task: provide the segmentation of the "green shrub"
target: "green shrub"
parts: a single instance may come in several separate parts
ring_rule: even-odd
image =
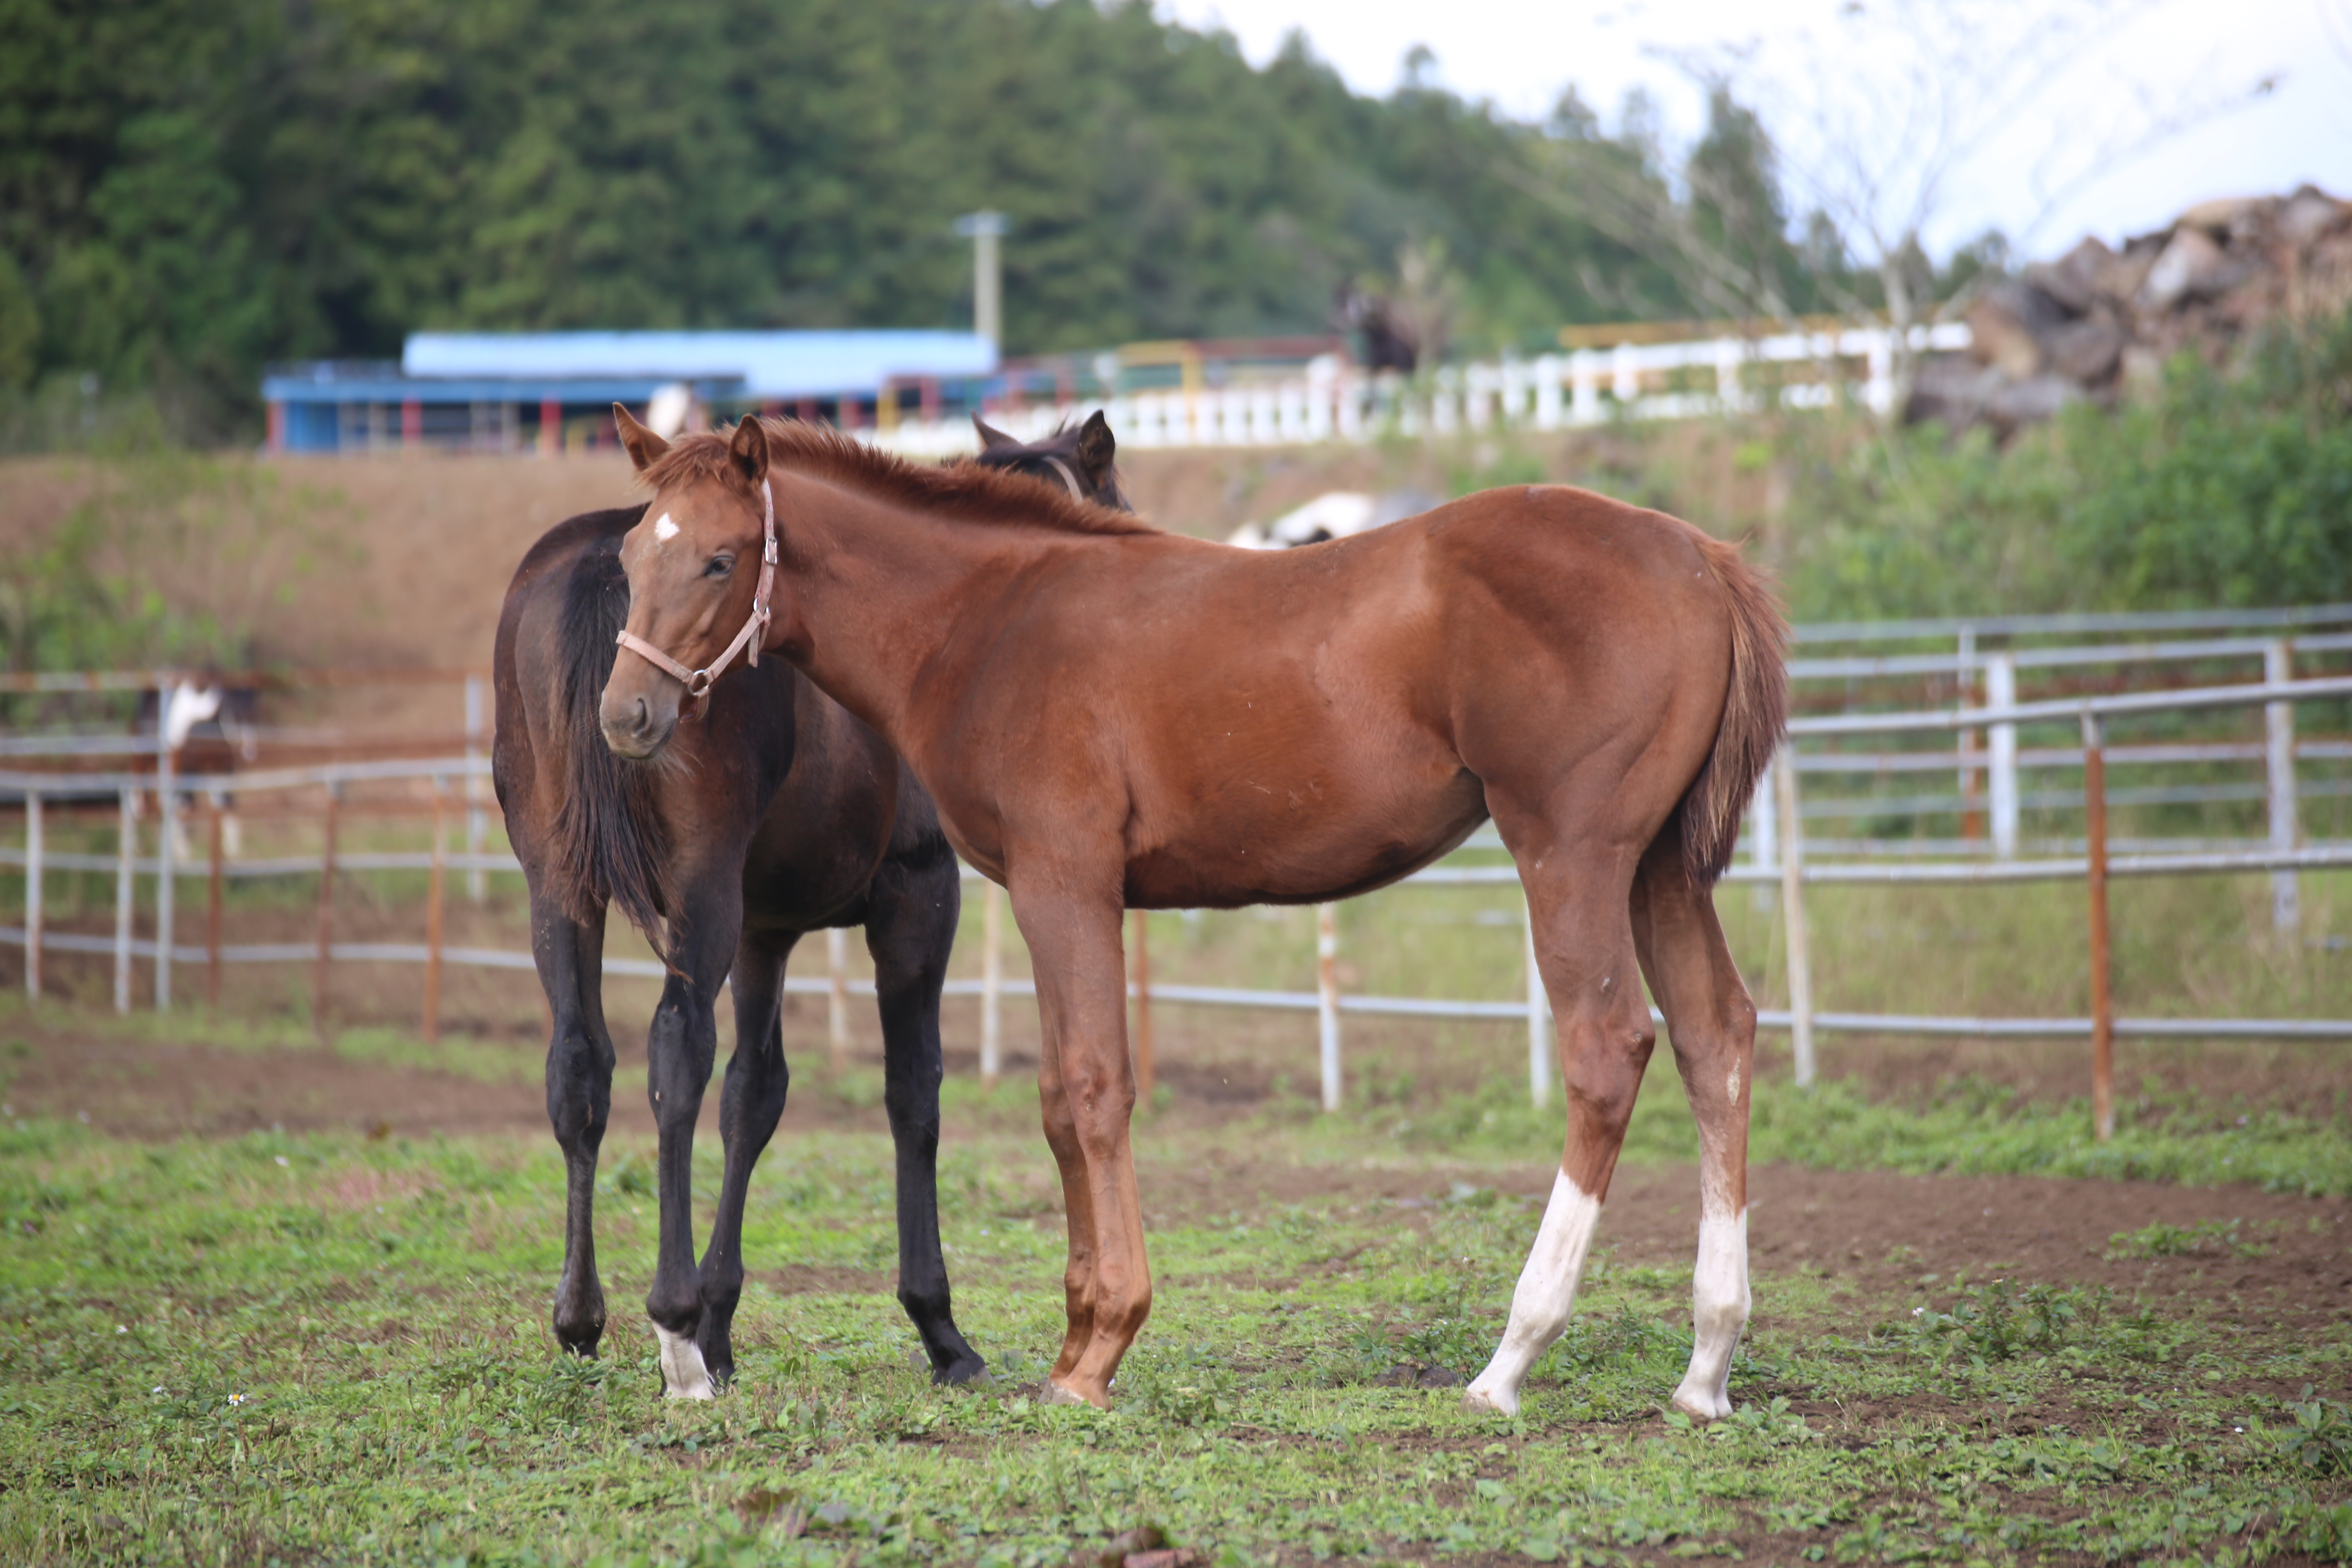
[[[1807,437],[1823,448],[1801,453],[1784,576],[1798,617],[1843,619],[2036,611],[2326,603],[2352,598],[2352,315],[2263,333],[2226,370],[2185,353],[2170,363],[2153,395],[2111,411],[2085,402],[2001,447],[1981,428],[1955,438],[1932,425],[1831,453],[1826,428]]]

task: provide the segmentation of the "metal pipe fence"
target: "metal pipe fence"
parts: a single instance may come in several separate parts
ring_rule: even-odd
[[[1759,1016],[1764,1026],[1790,1032],[1798,1082],[1814,1079],[1816,1036],[1832,1033],[2092,1040],[2105,1063],[2116,1038],[2352,1039],[2352,1020],[2137,1018],[2114,1015],[2102,929],[2106,887],[2114,879],[2352,868],[2352,843],[2298,844],[2293,829],[2297,755],[2352,755],[2352,744],[2302,742],[2272,717],[2299,702],[2352,699],[2352,677],[2328,677],[1945,709],[1799,717],[1759,796],[1748,856],[1725,879],[1780,889],[1789,1005]],[[115,1007],[130,1010],[134,963],[150,964],[155,1006],[170,1007],[173,967],[202,967],[215,998],[224,964],[310,963],[319,1016],[325,1017],[335,963],[417,963],[426,968],[424,1032],[436,1032],[439,975],[446,966],[530,971],[528,952],[445,944],[441,917],[446,875],[519,873],[511,855],[446,847],[447,815],[468,805],[489,764],[478,752],[460,757],[339,763],[222,774],[175,774],[165,753],[154,773],[0,772],[0,795],[25,805],[23,847],[0,846],[0,865],[25,872],[25,923],[0,927],[0,943],[24,948],[26,989],[38,996],[44,952],[112,955]],[[2083,880],[2089,897],[2091,1010],[2084,1017],[1995,1018],[1851,1013],[1815,1006],[1803,890],[1817,885],[1960,885]],[[2062,724],[2080,730],[2081,745],[2014,751],[2019,764],[2081,767],[2085,832],[2081,853],[1923,860],[1895,858],[1821,858],[1808,852],[1801,775],[1841,773],[1853,760],[1799,752],[1803,743],[1857,736],[1901,736]],[[1132,946],[1140,1065],[1149,1073],[1150,1009],[1155,1003],[1316,1013],[1323,1103],[1336,1110],[1344,1099],[1342,1019],[1350,1016],[1518,1022],[1528,1030],[1529,1096],[1542,1105],[1553,1089],[1549,1016],[1523,899],[1524,994],[1507,999],[1403,997],[1348,992],[1340,984],[1339,928],[1331,905],[1317,909],[1317,989],[1307,992],[1155,982],[1139,920]],[[2266,837],[2244,847],[2154,848],[2108,837],[2105,808],[2126,798],[2105,784],[2107,763],[2256,760],[2273,769],[2263,792],[2273,817]],[[315,791],[326,830],[320,854],[227,859],[217,830],[224,796]],[[334,879],[356,873],[423,872],[429,876],[424,942],[348,942],[332,931]],[[310,942],[230,943],[224,939],[220,889],[230,879],[316,876],[321,884],[316,935]],[[419,786],[435,824],[429,851],[344,850],[336,839],[339,819],[371,808],[345,796],[357,787]],[[2268,730],[2262,746],[2180,742],[2110,747],[2105,727],[2115,720],[2249,707],[2263,708]],[[982,1074],[1001,1071],[1003,998],[1034,996],[1034,984],[1004,973],[1001,892],[983,887],[982,975],[949,982],[947,994],[981,999]],[[204,942],[178,941],[173,923],[178,878],[197,871],[174,854],[172,826],[184,797],[213,826],[202,868],[208,892]],[[72,872],[114,876],[112,935],[53,930],[43,894],[47,877]],[[60,805],[110,801],[117,822],[113,855],[58,850],[53,842]],[[873,988],[846,975],[845,943],[829,942],[826,975],[791,978],[788,993],[827,995],[836,1050],[846,1045],[845,1000]],[[1513,867],[1446,862],[1405,878],[1401,887],[1499,887],[1517,883]],[[156,889],[152,936],[135,936],[135,891],[142,879]],[[658,979],[665,971],[652,960],[611,958],[613,974]],[[139,852],[139,827],[154,801],[155,852]],[[1500,849],[1490,830],[1465,848]],[[373,805],[415,814],[415,800]],[[2105,1107],[2109,1068],[2095,1075]],[[1934,752],[1938,766],[1964,753]]]

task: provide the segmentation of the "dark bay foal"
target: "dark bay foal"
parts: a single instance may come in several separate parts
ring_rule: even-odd
[[[940,1239],[935,1179],[940,1071],[940,1000],[961,905],[956,864],[929,796],[878,735],[779,659],[736,669],[711,686],[660,763],[635,763],[614,755],[600,734],[596,715],[630,600],[618,547],[646,510],[644,505],[574,517],[549,531],[526,555],[509,588],[496,642],[495,785],[530,891],[534,957],[554,1020],[546,1068],[548,1112],[567,1162],[566,1251],[552,1316],[561,1342],[593,1355],[607,1321],[593,1238],[594,1178],[615,1058],[600,996],[606,909],[614,905],[646,934],[669,971],[647,1037],[648,1089],[658,1130],[659,1248],[647,1310],[658,1337],[667,1394],[706,1398],[734,1372],[730,1329],[744,1276],[740,1238],[748,1180],[781,1117],[790,1077],[782,1048],[780,1007],[786,961],[802,935],[829,927],[863,926],[875,965],[885,1052],[885,1107],[896,1146],[900,1301],[916,1327],[938,1383],[967,1382],[985,1369],[954,1324]],[[978,461],[1118,505],[1110,434],[1097,419],[1031,447],[982,427],[988,448]],[[691,1141],[715,1056],[717,992],[731,974],[738,1043],[721,1090],[724,1172],[709,1247],[698,1265],[692,1250]]]
[[[1466,1392],[1474,1408],[1514,1412],[1524,1374],[1564,1327],[1655,1035],[1643,984],[1657,998],[1701,1136],[1694,1352],[1674,1403],[1706,1418],[1728,1413],[1728,1365],[1748,1313],[1745,1179],[1755,1010],[1725,944],[1710,893],[1785,718],[1784,625],[1770,593],[1736,550],[1676,520],[1562,486],[1496,489],[1356,536],[1281,552],[1249,552],[1168,534],[1044,488],[982,472],[918,469],[827,434],[745,421],[730,437],[629,438],[656,500],[621,550],[633,596],[627,634],[662,655],[615,666],[599,715],[606,740],[623,754],[650,759],[674,744],[685,687],[666,668],[713,654],[742,625],[887,739],[940,803],[941,827],[965,858],[1007,888],[1038,979],[1044,1128],[1062,1173],[1068,1226],[1066,1335],[1051,1386],[1100,1405],[1152,1301],[1129,1128],[1136,1092],[1127,1050],[1121,909],[1319,901],[1379,888],[1449,851],[1491,816],[1517,863],[1558,1028],[1568,1095],[1565,1143],[1551,1197],[1494,1359]],[[769,551],[773,574],[731,569]]]

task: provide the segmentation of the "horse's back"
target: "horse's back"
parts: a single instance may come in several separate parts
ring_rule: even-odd
[[[1409,521],[1425,541],[1424,565],[1433,587],[1456,602],[1469,600],[1478,615],[1495,608],[1552,637],[1601,635],[1614,638],[1685,636],[1694,616],[1702,626],[1719,623],[1724,613],[1721,595],[1708,566],[1710,541],[1698,528],[1680,519],[1570,486],[1541,485],[1482,491]]]

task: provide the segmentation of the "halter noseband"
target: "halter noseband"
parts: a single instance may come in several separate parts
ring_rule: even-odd
[[[615,638],[619,647],[637,655],[683,682],[689,700],[701,698],[735,658],[748,647],[747,665],[757,668],[761,641],[771,620],[771,599],[773,579],[779,560],[773,497],[770,480],[762,479],[764,512],[762,564],[752,611],[742,629],[713,662],[700,670],[693,669],[624,627]]]

